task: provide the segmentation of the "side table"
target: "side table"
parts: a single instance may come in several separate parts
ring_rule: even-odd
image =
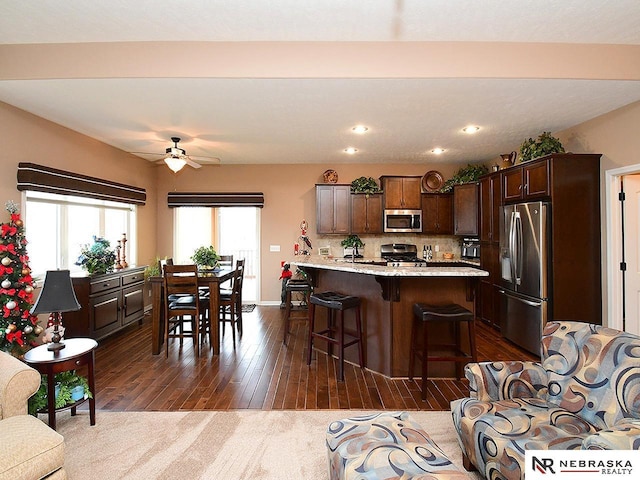
[[[95,400],[94,351],[98,344],[95,340],[86,338],[74,338],[62,340],[66,347],[57,351],[47,351],[47,345],[41,345],[27,352],[24,357],[26,363],[42,374],[47,374],[47,409],[49,426],[55,430],[56,426],[55,391],[55,374],[66,371],[76,369],[84,365],[88,365],[88,386],[94,398],[89,398],[90,424],[95,426]],[[75,403],[71,408],[71,414],[75,415],[76,406],[87,399]]]

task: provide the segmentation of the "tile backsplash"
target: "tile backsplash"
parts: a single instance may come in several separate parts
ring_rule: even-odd
[[[454,258],[460,258],[461,252],[461,246],[463,237],[453,236],[413,234],[382,234],[378,235],[358,235],[365,245],[364,249],[359,249],[359,253],[366,258],[375,258],[380,256],[380,248],[381,244],[397,243],[416,244],[418,251],[418,256],[422,256],[423,245],[431,245],[433,251],[434,259],[441,259],[444,252],[454,253]],[[335,257],[343,257],[343,247],[339,244],[347,236],[331,235],[319,235],[315,238],[311,238],[314,255],[319,254],[319,247],[329,247],[331,254]],[[435,252],[438,245],[439,251]]]

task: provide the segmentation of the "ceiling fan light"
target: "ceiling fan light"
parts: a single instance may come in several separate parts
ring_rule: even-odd
[[[184,159],[177,157],[171,156],[167,156],[164,160],[164,161],[171,170],[175,173],[179,171],[186,165],[186,161]]]

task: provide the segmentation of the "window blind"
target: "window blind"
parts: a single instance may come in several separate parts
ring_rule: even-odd
[[[146,190],[142,188],[131,186],[93,177],[78,174],[31,163],[20,162],[18,166],[17,177],[17,190],[22,191],[36,191],[66,195],[72,195],[140,205],[146,204]]]
[[[239,193],[232,193],[226,192],[222,193],[190,192],[168,192],[168,207],[242,207],[242,206],[264,208],[264,196],[262,192]]]

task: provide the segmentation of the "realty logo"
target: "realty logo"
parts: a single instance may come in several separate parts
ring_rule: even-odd
[[[552,475],[556,473],[553,467],[554,461],[550,458],[539,458],[536,456],[532,455],[532,469],[536,470],[542,474],[547,474],[549,471]]]
[[[625,479],[640,478],[638,474],[640,470],[640,450],[525,450],[525,480],[588,480],[609,479],[613,477],[617,479]]]

